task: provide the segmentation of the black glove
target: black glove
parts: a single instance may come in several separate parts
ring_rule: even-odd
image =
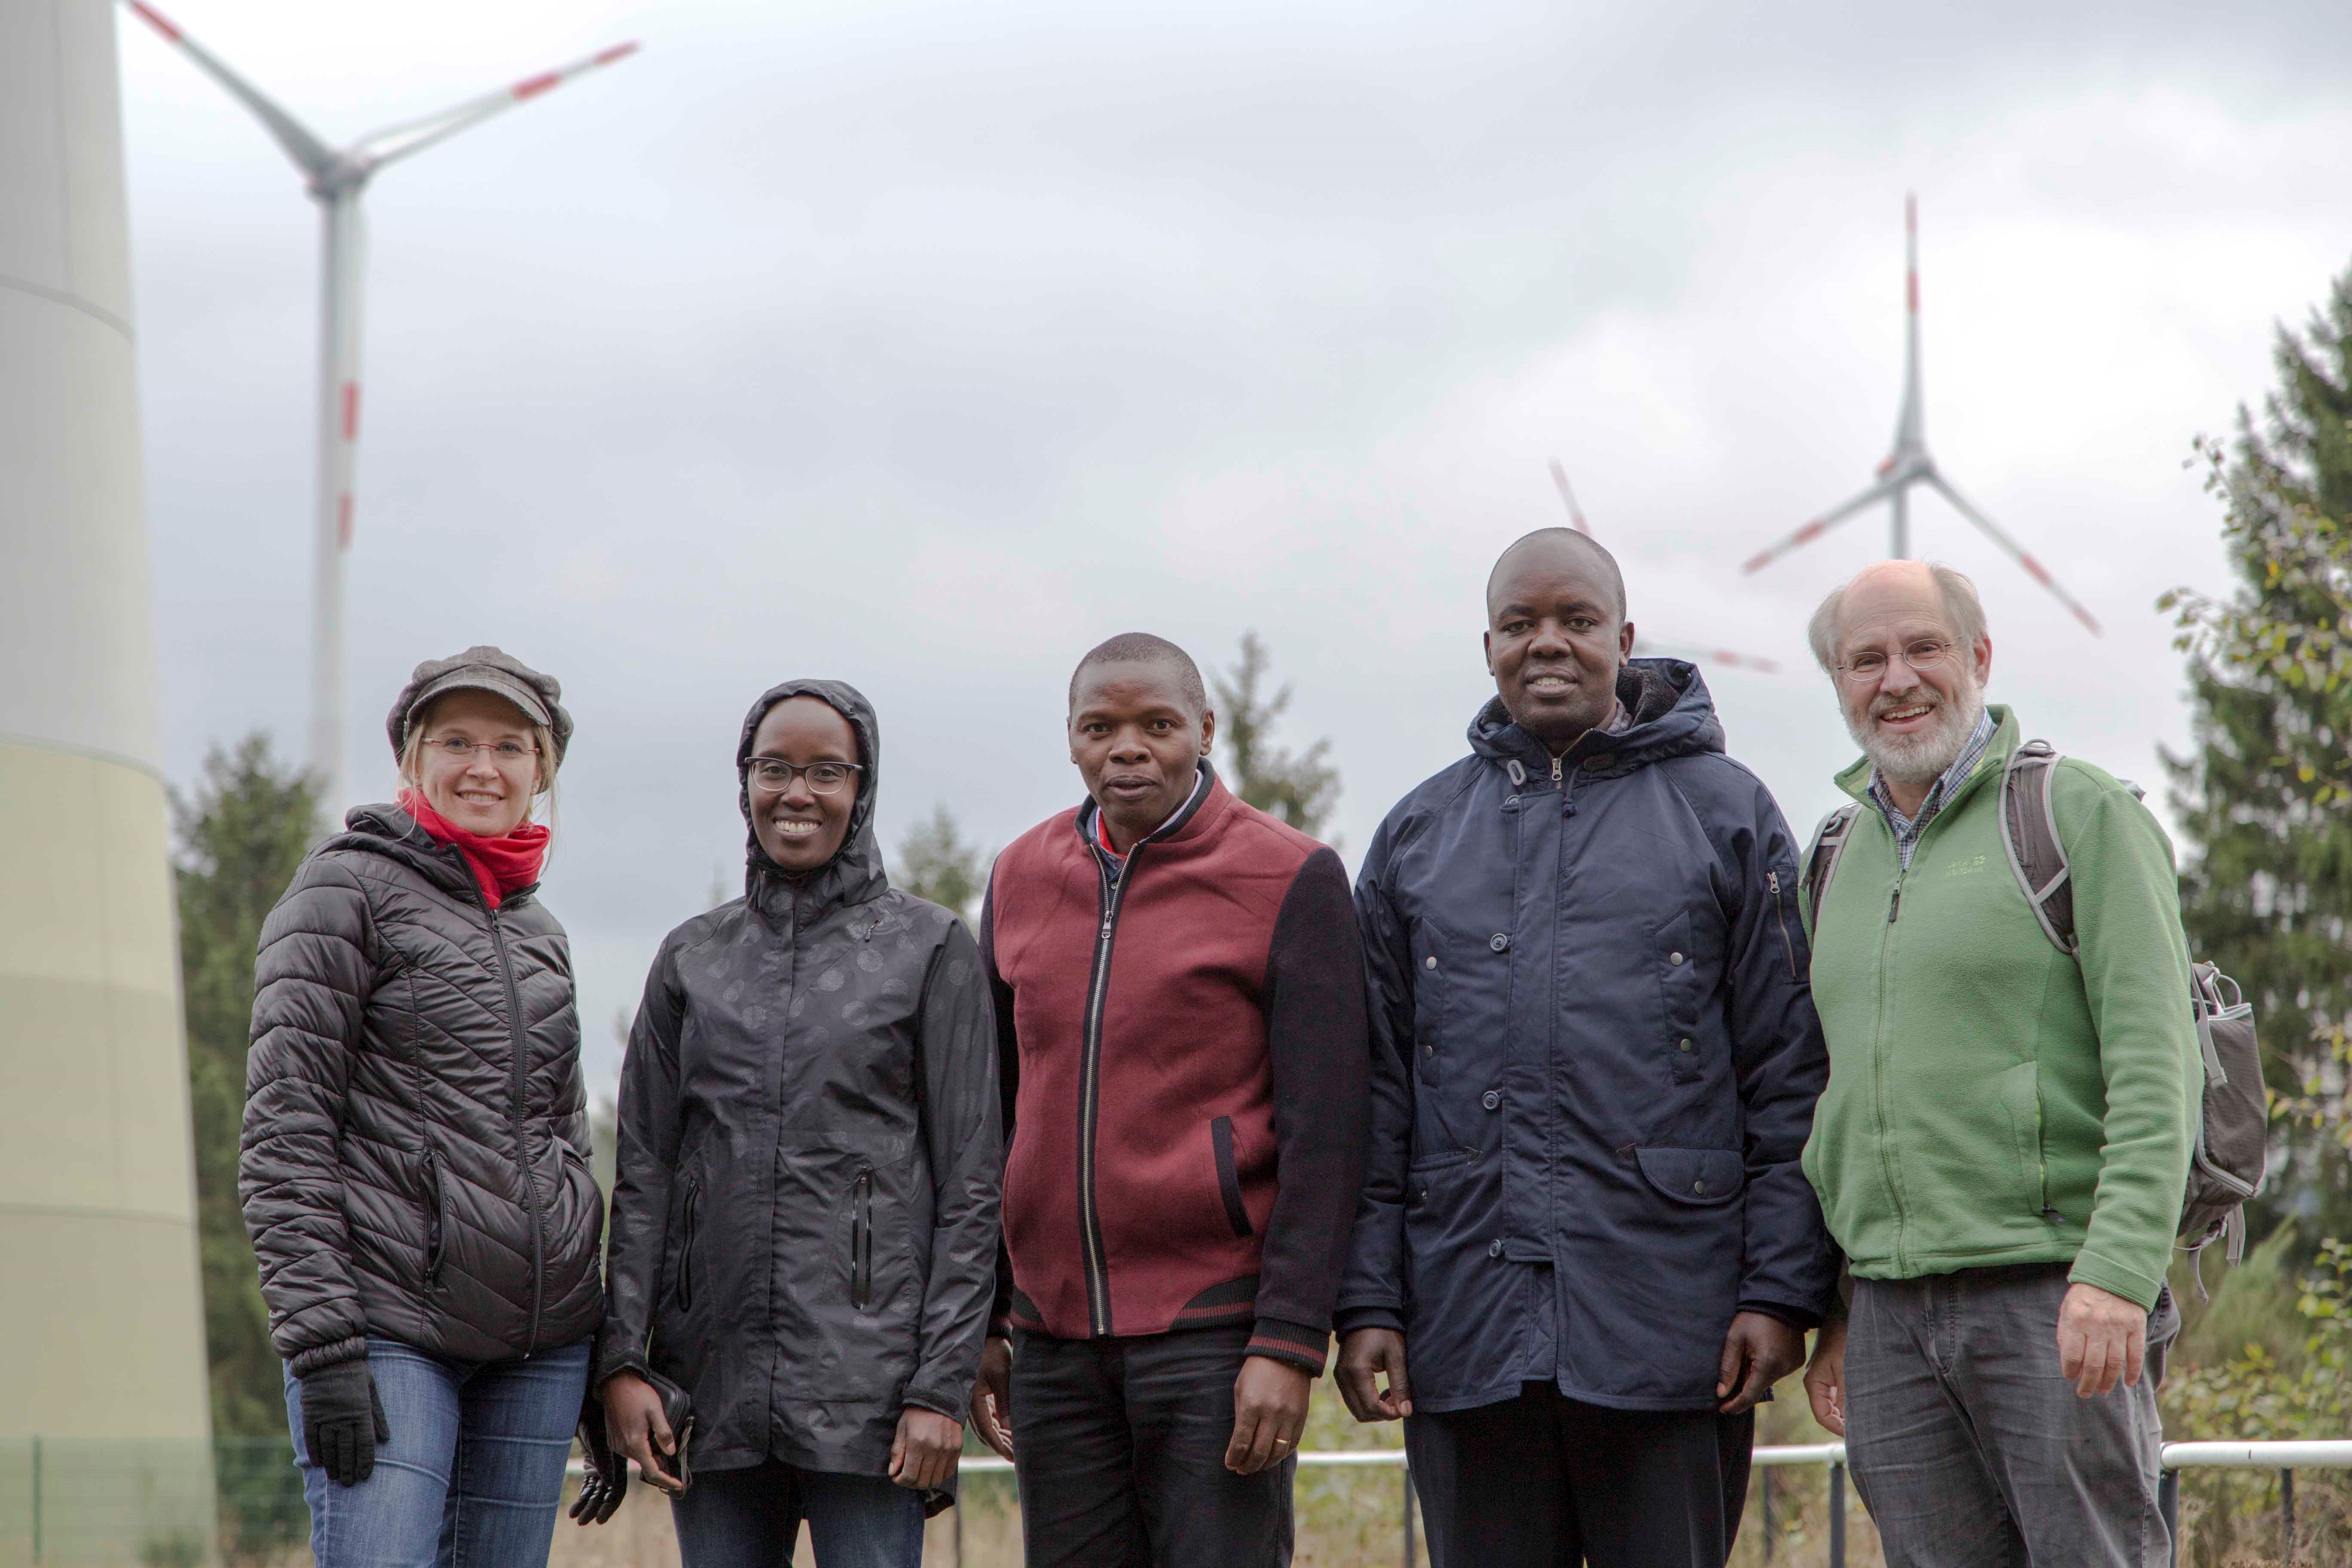
[[[363,1356],[314,1370],[299,1378],[305,1443],[309,1458],[336,1483],[348,1487],[368,1479],[373,1469],[376,1445],[389,1441],[389,1426],[366,1360]]]
[[[602,1401],[593,1383],[583,1403],[577,1434],[588,1460],[588,1470],[569,1516],[581,1525],[604,1524],[613,1516],[624,1501],[628,1483],[626,1458],[613,1448],[609,1441]]]

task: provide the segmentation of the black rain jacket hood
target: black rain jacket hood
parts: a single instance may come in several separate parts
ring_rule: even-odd
[[[695,1404],[692,1468],[711,1472],[776,1460],[807,1470],[885,1475],[898,1418],[909,1405],[961,1420],[968,1406],[993,1291],[1002,1162],[993,1015],[972,938],[950,911],[889,887],[872,825],[878,785],[878,730],[870,703],[843,682],[795,679],[767,690],[746,715],[738,745],[739,803],[751,827],[747,763],[757,725],[774,704],[799,695],[821,698],[852,723],[864,768],[844,846],[822,868],[795,877],[774,865],[750,832],[744,896],[682,924],[666,939],[650,972],[624,1064],[602,1370],[652,1368],[683,1384]]]
[[[488,910],[459,850],[436,842],[395,805],[354,808],[345,828],[311,851],[264,924],[257,954],[238,1183],[277,1348],[298,1373],[362,1355],[371,1333],[457,1361],[495,1361],[578,1342],[596,1331],[604,1311],[597,1257],[604,1205],[592,1174],[571,958],[563,929],[527,887]]]

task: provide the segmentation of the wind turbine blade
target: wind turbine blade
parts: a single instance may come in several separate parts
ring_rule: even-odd
[[[2095,636],[2103,635],[2100,625],[2091,614],[2063,587],[2036,559],[1994,524],[1938,474],[1930,473],[1925,479],[1966,518],[2016,560],[2028,574],[2048,590]]]
[[[428,116],[384,128],[360,140],[356,148],[373,168],[410,156],[559,86],[578,76],[618,62],[637,51],[639,46],[634,41],[607,47],[594,54]]]
[[[1756,554],[1742,565],[1743,574],[1753,574],[1773,561],[1810,542],[1867,505],[1892,495],[1908,478],[1904,477],[1882,480],[1830,511],[1807,523],[1782,541]]]
[[[336,163],[334,153],[309,130],[142,0],[124,0],[129,8],[197,64],[258,118],[285,152],[307,174],[316,178],[325,175]]]
[[[1568,509],[1573,527],[1580,532],[1591,536],[1591,531],[1577,501],[1563,465],[1555,458],[1550,459],[1549,468],[1557,488]]]

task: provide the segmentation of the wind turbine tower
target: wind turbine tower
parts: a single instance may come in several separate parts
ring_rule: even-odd
[[[323,219],[320,363],[316,416],[317,473],[313,527],[312,663],[309,757],[329,818],[339,823],[346,797],[344,754],[345,580],[353,527],[353,479],[361,402],[360,360],[364,244],[362,196],[377,172],[592,70],[611,65],[635,52],[635,43],[619,45],[425,117],[383,128],[340,150],[331,147],[142,0],[125,0],[130,8],[253,112],[300,171]]]
[[[85,0],[7,0],[0,5],[0,1563],[158,1563],[209,1553],[215,1512],[189,1104],[158,695],[159,674],[142,464],[115,20],[111,8]]]
[[[1886,500],[1890,510],[1890,557],[1906,558],[1911,554],[1906,496],[1915,486],[1929,487],[2022,567],[2095,636],[2102,631],[2095,618],[2057,582],[2042,565],[1964,497],[1945,479],[1927,450],[1924,438],[1921,387],[1918,267],[1916,196],[1906,196],[1906,370],[1893,450],[1880,465],[1874,482],[1861,493],[1796,530],[1790,536],[1751,557],[1742,570],[1749,574],[1811,542],[1876,501]]]

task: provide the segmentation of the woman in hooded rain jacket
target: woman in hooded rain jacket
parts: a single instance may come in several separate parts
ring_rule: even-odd
[[[746,894],[674,930],[654,962],[624,1064],[601,1385],[612,1439],[672,1495],[686,1568],[753,1568],[788,1562],[805,1518],[820,1568],[918,1568],[925,1516],[948,1505],[994,1283],[1001,1160],[993,1016],[972,937],[949,910],[888,887],[873,827],[879,742],[871,705],[845,683],[799,679],[765,692],[744,721],[735,760],[749,836]],[[671,1381],[691,1399],[691,1430],[676,1431],[646,1373]]]

